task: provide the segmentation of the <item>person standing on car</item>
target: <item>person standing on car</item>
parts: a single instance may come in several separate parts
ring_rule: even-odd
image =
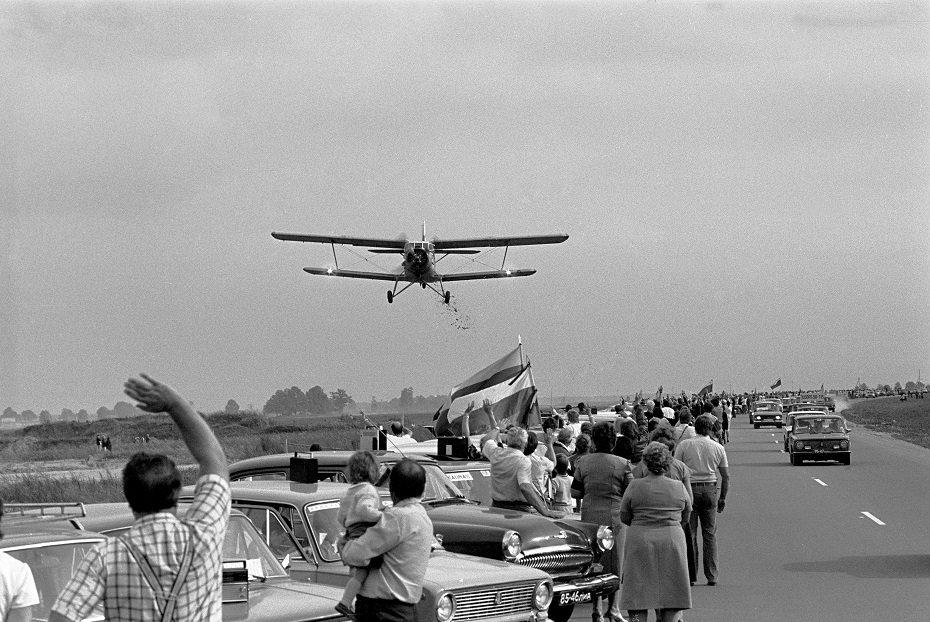
[[[106,619],[142,622],[162,620],[217,621],[221,619],[221,592],[222,548],[230,511],[230,492],[226,459],[223,449],[207,423],[174,389],[143,374],[141,379],[130,379],[125,384],[125,393],[137,402],[137,407],[151,413],[167,412],[178,428],[182,438],[200,468],[193,501],[182,519],[175,516],[182,478],[173,461],[164,455],[139,452],[132,456],[123,471],[123,490],[136,520],[126,535],[100,543],[87,553],[52,606],[49,622],[77,621],[86,619],[97,605],[102,603]]]
[[[718,578],[718,558],[716,540],[716,514],[724,511],[729,485],[728,463],[725,448],[710,437],[714,423],[713,415],[703,413],[695,422],[696,437],[681,441],[677,445],[674,456],[686,464],[692,470],[691,483],[693,498],[693,511],[690,518],[690,527],[692,535],[695,564],[700,556],[697,544],[698,523],[700,523],[703,547],[703,569],[708,585],[716,585]]]
[[[356,567],[368,566],[373,558],[383,556],[381,567],[370,569],[355,600],[355,618],[360,622],[413,622],[415,618],[415,606],[421,599],[423,590],[422,586],[434,540],[432,523],[420,501],[425,488],[426,474],[422,466],[409,459],[403,459],[392,468],[389,485],[393,506],[384,510],[380,521],[354,540],[340,540],[343,563]]]
[[[534,486],[530,458],[523,453],[527,443],[528,435],[527,430],[514,426],[507,430],[504,447],[497,446],[500,431],[497,427],[481,438],[482,452],[490,462],[492,500],[492,506],[527,512],[535,511],[543,515],[559,519],[563,514],[549,510],[545,501]]]
[[[38,593],[30,567],[25,563],[18,560],[5,552],[0,551],[0,622],[29,622],[32,618],[32,608],[40,603]],[[0,520],[3,515],[3,501],[0,497]],[[4,536],[0,531],[0,540]]]

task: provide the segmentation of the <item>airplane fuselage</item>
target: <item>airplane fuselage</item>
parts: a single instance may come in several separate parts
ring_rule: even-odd
[[[434,271],[435,255],[434,245],[430,242],[424,241],[407,241],[403,250],[404,259],[402,265],[406,275],[411,281],[418,282],[431,282],[437,279]]]

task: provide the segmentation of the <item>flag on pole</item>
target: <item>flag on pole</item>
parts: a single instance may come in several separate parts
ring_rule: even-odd
[[[486,399],[491,405],[493,414],[499,423],[509,420],[518,425],[526,425],[527,416],[536,396],[536,387],[529,362],[525,367],[520,364],[520,347],[519,347],[454,387],[446,401],[435,415],[435,431],[438,436],[461,435],[461,418],[467,409],[470,413],[470,427],[474,430],[489,422],[482,408]]]
[[[705,385],[699,392],[698,395],[701,396],[707,395],[713,392],[713,381],[711,380],[709,384]]]
[[[780,386],[781,386],[782,383],[780,378],[778,378],[775,382],[775,383],[770,386],[770,389],[773,390]]]

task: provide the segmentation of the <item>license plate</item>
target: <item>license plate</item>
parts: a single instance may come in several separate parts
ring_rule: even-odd
[[[564,592],[559,595],[558,605],[563,606],[571,604],[577,604],[590,602],[592,600],[592,596],[591,592],[585,592],[578,590],[574,590],[572,591]]]

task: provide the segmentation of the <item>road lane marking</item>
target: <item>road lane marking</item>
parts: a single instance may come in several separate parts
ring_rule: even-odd
[[[881,526],[885,526],[886,524],[876,517],[870,513],[865,511],[860,512],[868,518],[873,521],[877,524]]]
[[[820,485],[824,487],[828,487],[828,484],[817,478],[811,478],[816,482],[820,484]]]

